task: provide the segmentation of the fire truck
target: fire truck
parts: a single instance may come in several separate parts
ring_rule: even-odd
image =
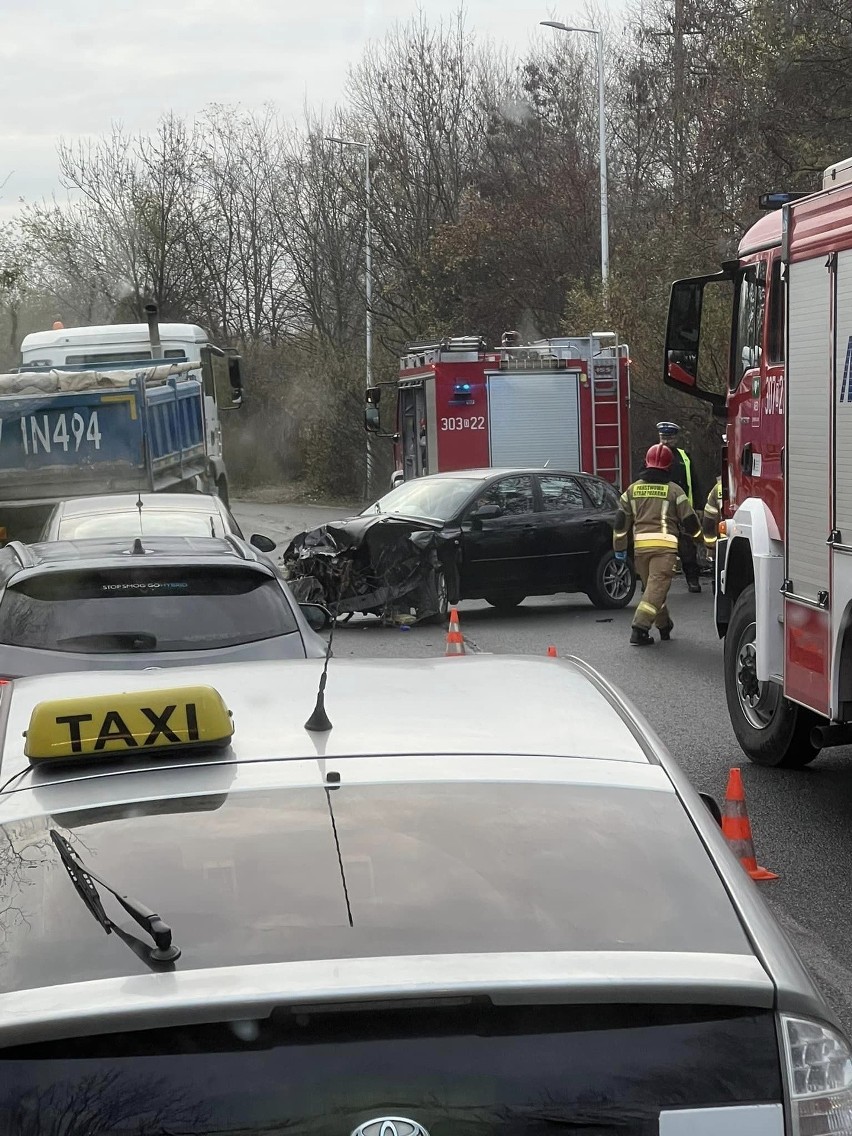
[[[709,402],[726,424],[722,453],[723,519],[716,561],[715,620],[724,642],[725,691],[732,724],[743,751],[758,764],[794,768],[810,764],[823,747],[852,743],[852,159],[825,170],[822,189],[811,194],[769,194],[761,202],[771,210],[743,236],[736,259],[714,274],[676,282],[671,293],[664,363],[664,383]],[[724,291],[732,302],[730,323],[722,319]]]
[[[614,333],[602,332],[536,341],[525,346],[515,345],[517,333],[505,333],[500,350],[489,350],[479,336],[450,338],[434,344],[410,347],[401,360],[396,392],[395,484],[424,474],[484,467],[548,467],[597,474],[620,488],[630,480],[629,403],[630,399],[629,352]],[[368,393],[367,424],[375,430],[378,424],[378,387]]]

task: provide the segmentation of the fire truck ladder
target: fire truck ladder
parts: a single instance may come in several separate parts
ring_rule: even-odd
[[[621,488],[622,470],[621,456],[622,416],[619,376],[619,352],[616,346],[609,355],[595,355],[590,352],[588,369],[592,396],[593,465],[595,473]]]

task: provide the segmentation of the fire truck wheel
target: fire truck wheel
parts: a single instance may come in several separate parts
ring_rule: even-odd
[[[617,609],[625,607],[632,600],[636,587],[636,578],[635,569],[630,559],[623,561],[616,560],[612,550],[607,550],[600,559],[594,570],[591,583],[587,593],[593,605],[601,609]]]
[[[725,637],[724,648],[725,691],[731,722],[739,744],[751,761],[760,765],[784,768],[802,768],[812,762],[820,752],[810,741],[810,731],[816,721],[816,716],[786,699],[779,683],[757,680],[755,643],[756,623],[755,591],[753,585],[745,589],[737,599]]]
[[[506,593],[508,594],[488,596],[485,597],[487,603],[499,610],[510,610],[520,605],[527,596],[519,593]]]

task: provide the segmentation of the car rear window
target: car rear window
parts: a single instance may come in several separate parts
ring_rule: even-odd
[[[590,479],[584,479],[583,484],[594,505],[599,508],[608,508],[617,509],[619,498],[615,489],[607,483],[600,480]]]
[[[661,1111],[755,1106],[780,1103],[783,1094],[772,1012],[700,1006],[609,1005],[498,1007],[484,1000],[455,999],[456,1004],[373,1010],[276,1009],[265,1018],[71,1040],[0,1051],[0,1129],[10,1133],[92,1132],[102,1136],[178,1133],[188,1136],[312,1133],[316,1136],[347,1136],[364,1128],[364,1136],[455,1136],[544,1136],[549,1133],[599,1133],[603,1136],[657,1136]],[[717,1119],[718,1131],[741,1130]]]
[[[53,572],[24,579],[7,587],[0,604],[0,643],[18,647],[99,654],[131,652],[209,650],[262,640],[297,631],[296,619],[277,581],[264,573],[228,568],[159,567],[143,568]]]
[[[157,510],[146,506],[141,519],[138,510],[91,515],[69,516],[60,521],[57,539],[64,540],[90,539],[103,537],[132,539],[141,536],[206,536],[221,537],[224,531],[221,518],[216,514],[197,511]]]

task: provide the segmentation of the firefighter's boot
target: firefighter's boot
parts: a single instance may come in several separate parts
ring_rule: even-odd
[[[629,641],[631,645],[645,646],[654,644],[654,640],[647,629],[636,627],[632,627],[631,636]]]
[[[666,627],[658,628],[661,641],[669,641],[671,637],[671,633],[674,625],[671,621]]]

